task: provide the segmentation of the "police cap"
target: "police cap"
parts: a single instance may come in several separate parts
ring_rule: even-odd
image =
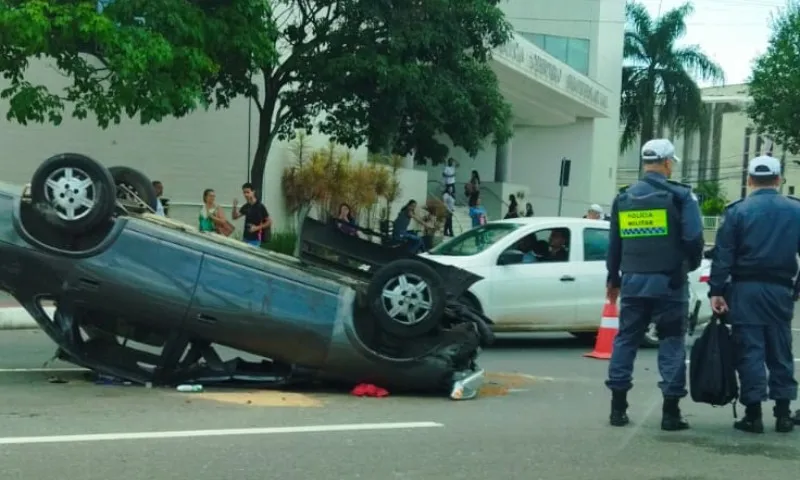
[[[675,154],[675,149],[673,144],[667,139],[653,139],[648,141],[642,146],[641,155],[642,162],[649,163],[661,162],[668,159],[672,160],[674,162],[680,162],[680,160]]]
[[[751,159],[748,165],[748,174],[755,177],[770,176],[781,176],[781,165],[779,160],[769,155],[764,155]]]

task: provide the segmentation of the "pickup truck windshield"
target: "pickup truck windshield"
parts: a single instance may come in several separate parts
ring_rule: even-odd
[[[438,246],[429,251],[431,255],[457,256],[467,256],[474,255],[483,251],[519,227],[517,223],[490,223],[469,230]]]

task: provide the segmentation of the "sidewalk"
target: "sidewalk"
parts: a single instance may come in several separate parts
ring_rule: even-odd
[[[38,325],[25,309],[15,302],[6,302],[0,302],[0,330],[39,329]],[[45,307],[49,314],[53,315],[54,307]]]

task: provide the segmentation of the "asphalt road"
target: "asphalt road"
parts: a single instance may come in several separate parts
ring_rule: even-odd
[[[453,402],[446,399],[391,396],[381,399],[359,399],[343,393],[210,392],[190,394],[141,387],[97,385],[87,382],[79,372],[35,372],[52,354],[53,346],[42,333],[34,331],[0,332],[0,470],[3,480],[61,478],[134,480],[171,479],[215,480],[314,479],[452,479],[595,480],[635,478],[642,480],[728,480],[738,478],[794,478],[800,468],[800,431],[788,436],[770,432],[758,437],[731,430],[731,410],[685,403],[684,410],[693,427],[692,431],[666,434],[659,430],[660,409],[654,351],[640,352],[631,400],[632,425],[622,429],[607,427],[608,394],[602,383],[608,362],[582,358],[588,348],[568,338],[557,336],[512,336],[482,354],[482,364],[494,374],[484,396],[471,402]],[[184,438],[130,439],[132,433],[164,432]],[[416,422],[391,429],[394,422]],[[54,375],[68,383],[49,383]],[[110,434],[98,442],[91,434]],[[232,432],[219,429],[267,429]],[[52,368],[68,367],[57,363]]]

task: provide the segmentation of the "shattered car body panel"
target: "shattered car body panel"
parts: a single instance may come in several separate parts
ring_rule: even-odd
[[[0,288],[12,294],[58,346],[58,357],[96,371],[136,382],[169,385],[190,381],[213,382],[232,380],[256,382],[269,388],[320,380],[348,384],[371,382],[396,391],[437,391],[458,399],[473,396],[483,376],[476,362],[480,347],[493,340],[485,317],[464,307],[455,298],[480,277],[449,267],[441,273],[457,287],[450,293],[437,328],[420,337],[401,339],[388,336],[375,325],[365,294],[369,276],[256,249],[220,236],[198,233],[188,226],[150,215],[118,215],[90,233],[69,236],[52,230],[40,206],[25,200],[16,186],[0,185]],[[223,361],[213,346],[219,345],[264,358],[260,363],[238,359]],[[42,307],[42,301],[55,301],[56,311],[52,318]],[[130,347],[128,341],[148,345],[147,351]],[[324,237],[315,236],[316,243],[324,243]]]
[[[449,266],[408,252],[401,243],[383,245],[341,232],[336,226],[335,220],[328,224],[307,217],[303,222],[300,258],[310,263],[334,270],[366,281],[372,278],[373,273],[382,266],[400,259],[411,259],[424,263],[434,269],[447,286],[449,294],[458,299],[468,288],[482,278],[466,270]],[[376,236],[380,234],[369,229],[352,226],[348,227],[357,230],[367,236]]]

